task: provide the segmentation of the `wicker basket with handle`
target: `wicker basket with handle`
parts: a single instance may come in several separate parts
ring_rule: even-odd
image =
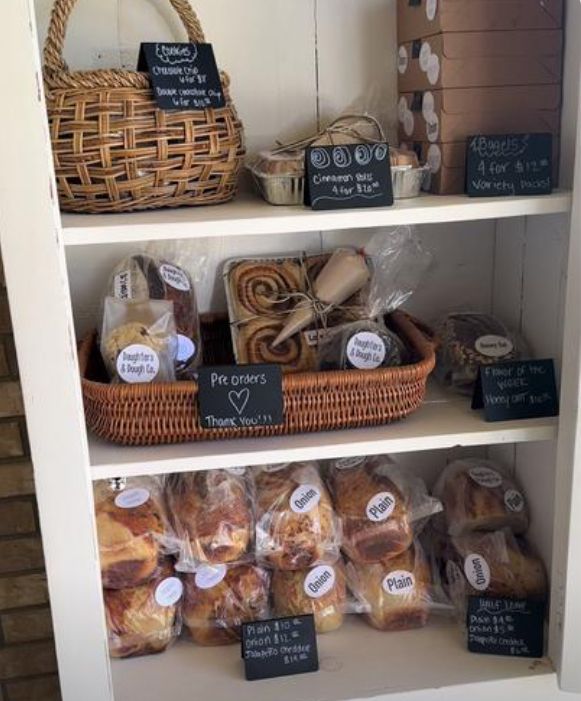
[[[270,436],[379,425],[403,418],[419,408],[424,399],[427,379],[435,364],[434,343],[420,324],[401,312],[396,312],[390,316],[390,324],[404,339],[416,358],[413,364],[393,368],[288,374],[283,377],[283,389],[285,420],[282,425],[233,429],[205,429],[201,427],[197,399],[198,387],[195,382],[148,384],[106,384],[96,343],[96,334],[89,335],[80,343],[79,360],[87,426],[99,436],[113,442],[130,445],[148,445],[247,437]],[[230,326],[214,318],[205,320],[203,325],[205,364],[234,362],[224,352],[230,345]]]
[[[235,195],[238,175],[244,156],[243,129],[228,92],[229,78],[221,73],[226,104],[223,108],[194,111],[162,111],[156,107],[147,73],[117,69],[70,72],[63,58],[63,47],[68,21],[76,0],[55,0],[44,50],[44,79],[47,96],[48,115],[60,203],[63,210],[88,213],[119,212],[185,205],[215,204],[230,200]],[[191,43],[204,43],[204,36],[200,23],[187,0],[169,0],[181,19]]]

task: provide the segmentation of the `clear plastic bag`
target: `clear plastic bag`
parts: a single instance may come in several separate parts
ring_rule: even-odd
[[[429,495],[423,480],[402,469],[387,456],[370,456],[372,457],[347,458],[331,461],[328,478],[337,514],[341,521],[343,532],[343,550],[351,560],[364,564],[369,564],[395,557],[411,547],[414,537],[420,533],[428,518],[442,510],[441,502]]]
[[[202,565],[195,574],[184,575],[185,594],[182,610],[184,623],[193,641],[201,645],[221,645],[234,643],[240,640],[242,623],[257,620],[263,620],[269,618],[269,598],[270,576],[268,571],[254,564],[226,565]]]
[[[162,487],[159,479],[151,477],[125,479],[120,483],[114,481],[97,481],[94,485],[95,512],[103,587],[117,589],[139,586],[156,576],[162,556],[173,550],[174,537],[166,514]]]
[[[104,311],[100,345],[101,353],[110,378],[113,383],[131,383],[171,382],[176,379],[174,365],[177,348],[177,342],[172,302],[150,300],[146,302],[126,301],[107,296],[104,303]]]
[[[237,470],[221,469],[184,474],[172,475],[166,480],[166,498],[179,545],[179,558],[176,568],[184,572],[194,572],[200,564],[220,564],[248,560],[250,548],[253,542],[254,528],[252,502],[249,486],[244,469]]]
[[[335,515],[330,496],[320,476],[318,464],[313,461],[256,468],[254,472],[257,510],[256,521],[256,559],[274,569],[289,570],[305,569],[318,564],[332,564],[339,558],[341,538],[340,524]]]
[[[181,629],[180,604],[183,592],[183,585],[180,579],[176,577],[170,562],[165,560],[156,576],[148,582],[137,587],[113,590],[104,590],[104,600],[110,657],[119,658],[161,653],[179,636]]]
[[[370,564],[357,564],[351,561],[347,565],[347,576],[349,585],[355,595],[366,603],[368,610],[364,615],[365,620],[372,626],[382,631],[399,631],[426,626],[430,611],[431,603],[430,589],[431,583],[429,566],[422,548],[417,540],[409,548],[397,556],[382,563]]]
[[[444,512],[434,520],[438,529],[452,536],[458,536],[473,531],[493,531],[508,527],[517,535],[526,532],[529,522],[529,513],[525,496],[515,480],[508,476],[503,468],[497,462],[479,458],[464,458],[451,463],[443,470],[434,487],[433,494],[443,502]]]

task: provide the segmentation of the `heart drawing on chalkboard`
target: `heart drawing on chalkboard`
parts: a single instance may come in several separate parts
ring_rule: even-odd
[[[249,400],[250,396],[250,390],[247,388],[237,391],[231,390],[228,394],[228,398],[230,402],[239,415],[242,414]]]

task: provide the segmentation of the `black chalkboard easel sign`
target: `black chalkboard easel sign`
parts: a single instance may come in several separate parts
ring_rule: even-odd
[[[314,621],[314,615],[307,615],[244,623],[242,627],[242,656],[245,667],[246,680],[256,680],[318,671],[319,667],[317,645]]]
[[[473,653],[521,657],[541,658],[544,653],[544,634],[545,602],[523,599],[512,599],[471,596],[468,600],[467,621],[467,640],[468,650]]]
[[[558,399],[553,360],[544,360],[514,361],[480,367],[472,403],[472,409],[484,409],[486,422],[557,416],[559,412]]]
[[[225,101],[219,73],[211,44],[175,43],[141,43],[137,70],[149,72],[153,93],[158,106],[161,110],[199,110],[224,107]]]
[[[385,143],[330,146],[313,146],[306,150],[306,173],[305,204],[315,210],[323,210],[365,207],[380,207],[393,205],[393,199],[389,147],[386,143]]]
[[[552,134],[481,135],[469,137],[467,145],[466,191],[469,196],[476,197],[535,195],[551,194],[553,185]]]

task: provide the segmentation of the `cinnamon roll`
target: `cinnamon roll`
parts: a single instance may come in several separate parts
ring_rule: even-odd
[[[238,356],[238,363],[269,363],[280,364],[285,371],[301,372],[310,370],[315,366],[316,358],[315,347],[309,345],[304,334],[296,334],[275,348],[272,347],[272,343],[281,330],[284,324],[284,319],[271,319],[266,318],[250,321],[240,327],[237,340]]]
[[[285,300],[285,296],[302,289],[301,281],[300,266],[291,260],[286,260],[281,262],[266,260],[250,260],[241,262],[232,268],[229,275],[229,283],[232,295],[235,302],[235,312],[238,320],[252,319],[257,316],[275,316],[279,313],[287,311],[295,307],[296,300],[290,297]]]

